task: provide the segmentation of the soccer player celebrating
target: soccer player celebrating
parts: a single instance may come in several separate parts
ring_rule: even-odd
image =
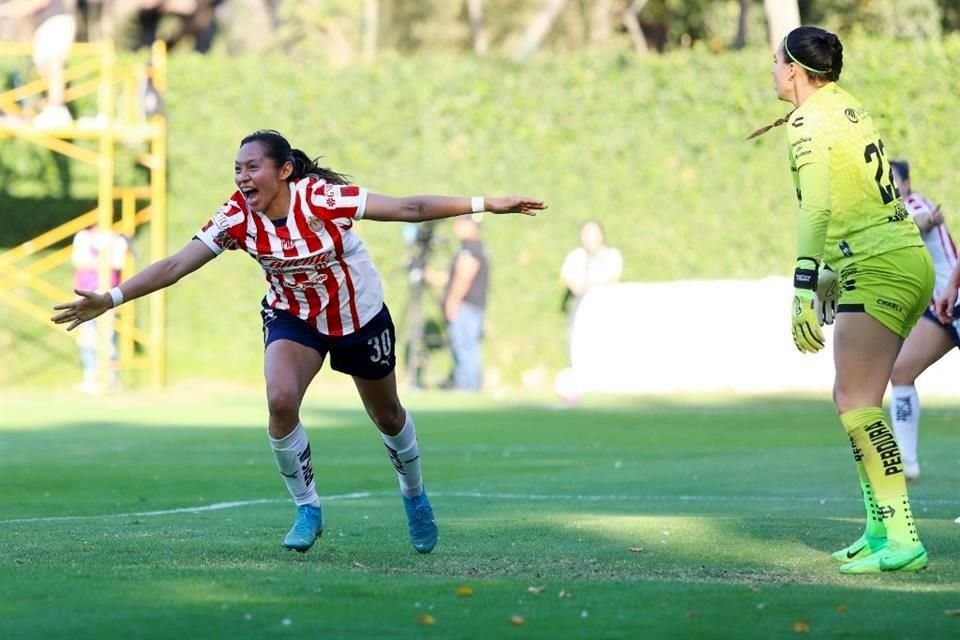
[[[918,431],[920,419],[920,405],[915,381],[927,368],[942,358],[955,347],[960,347],[960,318],[942,324],[934,312],[933,300],[922,318],[912,330],[896,360],[891,378],[892,403],[891,408],[891,422],[903,456],[905,478],[909,481],[916,481],[919,477],[918,446]],[[935,269],[934,297],[939,298],[943,293],[954,267],[958,261],[956,248],[939,207],[911,188],[909,163],[902,161],[891,161],[894,180],[904,200],[908,213],[920,231],[923,240],[932,257]]]
[[[867,512],[866,531],[857,541],[832,555],[842,562],[841,573],[854,574],[920,570],[928,566],[927,554],[918,537],[907,494],[903,462],[896,439],[884,419],[882,399],[900,347],[930,301],[934,275],[930,257],[892,181],[884,147],[870,115],[856,99],[837,85],[842,66],[842,45],[836,35],[816,27],[800,27],[790,32],[775,52],[773,72],[777,97],[796,106],[788,116],[754,133],[751,137],[788,122],[789,157],[799,203],[797,222],[797,254],[792,305],[793,338],[800,352],[816,353],[826,344],[820,325],[830,304],[822,304],[835,273],[839,275],[832,290],[837,291],[834,357],[836,374],[833,397],[842,423],[851,441]]]
[[[310,445],[298,413],[305,393],[329,353],[332,368],[352,377],[368,415],[380,431],[390,459],[397,472],[413,546],[419,553],[430,553],[437,543],[438,529],[422,482],[420,454],[413,420],[398,398],[395,374],[395,328],[384,302],[380,278],[364,245],[352,229],[355,220],[422,222],[481,212],[535,214],[546,207],[540,200],[524,197],[473,197],[415,196],[397,198],[367,192],[334,171],[321,167],[274,130],[259,130],[243,138],[233,166],[237,190],[181,251],[153,264],[107,292],[76,290],[77,300],[53,307],[61,312],[51,319],[70,330],[110,309],[173,284],[227,250],[243,250],[260,263],[269,286],[261,308],[265,348],[264,363],[268,410],[270,443],[281,475],[297,506],[296,521],[283,540],[284,547],[305,553],[322,533],[322,512],[315,486]]]

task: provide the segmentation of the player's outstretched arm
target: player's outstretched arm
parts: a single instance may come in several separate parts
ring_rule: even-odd
[[[513,196],[505,197],[455,197],[428,195],[397,197],[369,193],[363,217],[367,220],[409,222],[422,222],[455,217],[472,213],[488,212],[500,214],[507,213],[517,213],[533,216],[539,211],[548,208],[543,202],[534,198]]]
[[[201,241],[194,239],[177,253],[150,265],[111,291],[102,293],[75,289],[78,298],[70,302],[54,306],[54,310],[61,312],[50,319],[57,324],[68,324],[67,331],[72,330],[82,323],[97,317],[118,304],[141,297],[174,284],[183,277],[198,269],[217,256]]]

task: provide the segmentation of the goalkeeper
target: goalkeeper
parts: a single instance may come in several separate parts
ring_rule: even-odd
[[[797,222],[797,255],[792,306],[792,336],[800,352],[816,353],[825,346],[821,325],[836,318],[834,333],[835,382],[833,395],[837,410],[852,446],[867,514],[865,531],[856,541],[832,555],[842,563],[840,573],[853,574],[922,570],[927,566],[927,554],[919,539],[908,499],[900,449],[881,409],[884,392],[900,348],[930,300],[934,282],[932,262],[892,180],[885,149],[868,111],[852,96],[837,85],[842,66],[842,46],[836,35],[815,27],[800,27],[790,32],[776,51],[773,72],[778,98],[796,106],[792,113],[750,137],[786,122],[790,162],[799,203]],[[831,283],[839,298],[829,295]]]

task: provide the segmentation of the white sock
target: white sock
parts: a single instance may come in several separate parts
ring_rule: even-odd
[[[319,506],[319,499],[316,493],[310,447],[307,435],[302,423],[298,423],[291,433],[280,439],[270,438],[270,442],[278,468],[283,478],[288,490],[298,506],[309,504]]]
[[[896,439],[899,445],[902,457],[905,465],[916,465],[918,461],[918,431],[920,419],[920,406],[918,394],[914,385],[894,385],[892,389],[891,420]]]
[[[397,471],[401,492],[406,498],[414,498],[423,492],[421,472],[420,455],[416,434],[415,425],[409,412],[407,412],[404,426],[395,437],[380,433],[392,462]]]

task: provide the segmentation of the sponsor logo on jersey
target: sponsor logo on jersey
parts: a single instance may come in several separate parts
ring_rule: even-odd
[[[301,271],[305,268],[314,268],[321,269],[326,267],[328,262],[328,258],[326,254],[322,254],[300,258],[293,258],[287,259],[274,256],[260,256],[260,263],[264,270],[270,273],[280,273],[294,271]]]
[[[847,108],[844,110],[844,114],[851,123],[856,124],[860,122],[860,120],[866,116],[866,112],[863,108],[859,109]]]
[[[792,121],[791,124],[794,128],[798,128],[804,125],[804,116],[799,116]]]
[[[288,239],[284,238],[285,239],[281,239],[281,243],[282,249],[286,251],[291,250],[295,248],[295,243],[292,239]]]

